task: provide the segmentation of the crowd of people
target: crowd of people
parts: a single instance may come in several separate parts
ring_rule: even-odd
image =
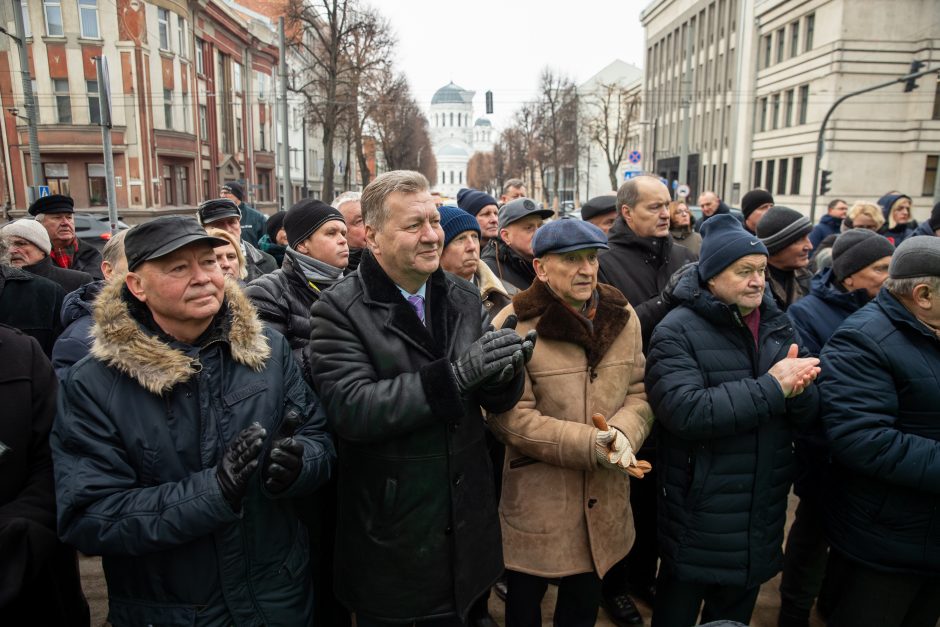
[[[161,216],[113,235],[101,252],[75,236],[72,199],[58,194],[38,199],[25,217],[0,228],[0,509],[0,623],[88,626],[90,612],[81,589],[76,552],[102,556],[111,625],[492,626],[490,592],[504,601],[507,627],[540,626],[547,586],[559,588],[551,622],[562,627],[594,625],[601,607],[616,625],[643,625],[635,599],[652,606],[652,627],[748,624],[762,584],[781,572],[779,627],[808,627],[813,609],[832,627],[936,627],[940,606],[940,203],[920,225],[912,221],[912,198],[894,190],[875,202],[833,200],[817,225],[761,188],[746,192],[737,211],[710,190],[697,197],[700,218],[656,176],[641,175],[582,205],[580,218],[561,218],[529,197],[523,180],[508,180],[500,196],[465,188],[451,206],[434,197],[421,173],[393,170],[327,204],[309,197],[268,218],[245,203],[242,185],[229,182],[193,216]],[[791,529],[784,535],[790,489],[800,498]]]

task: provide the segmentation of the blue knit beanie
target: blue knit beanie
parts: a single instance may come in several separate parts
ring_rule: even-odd
[[[463,232],[469,230],[475,231],[479,236],[481,232],[479,225],[475,217],[466,211],[457,207],[451,206],[443,206],[438,209],[441,219],[441,226],[444,231],[445,237],[444,245],[445,247],[457,236]]]
[[[485,207],[489,205],[498,205],[496,199],[484,192],[467,188],[463,188],[457,192],[457,203],[460,208],[469,213],[475,216]]]
[[[759,238],[747,232],[742,226],[738,218],[729,214],[720,214],[712,217],[703,223],[701,230],[703,240],[701,245],[698,272],[702,281],[706,281],[715,276],[739,259],[747,255],[758,254],[769,256],[768,250]]]

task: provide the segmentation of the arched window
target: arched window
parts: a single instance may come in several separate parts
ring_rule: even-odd
[[[459,173],[459,184],[463,185],[463,172],[462,169]]]
[[[450,116],[450,126],[453,126],[454,124],[454,115],[451,111]]]
[[[450,171],[450,184],[453,184],[454,182],[454,171]]]
[[[441,173],[441,185],[446,184],[446,173],[447,172],[443,171]]]

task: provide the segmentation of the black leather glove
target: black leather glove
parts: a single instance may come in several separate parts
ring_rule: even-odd
[[[503,328],[497,331],[489,331],[469,347],[465,354],[452,363],[453,370],[461,394],[472,393],[482,385],[491,381],[507,381],[511,379],[516,368],[521,366],[523,361],[522,340],[512,328]]]
[[[263,442],[266,432],[259,423],[255,422],[241,431],[224,453],[216,468],[216,475],[222,494],[234,511],[239,511],[248,486],[248,480],[258,465],[258,458],[262,450]]]
[[[661,293],[660,297],[660,301],[670,310],[676,307],[680,301],[675,295],[676,288],[681,279],[691,272],[697,272],[698,262],[689,262],[681,267],[672,274],[666,286]]]
[[[266,489],[273,493],[282,492],[292,485],[300,475],[303,464],[303,446],[291,437],[287,437],[273,441],[267,463],[262,470],[262,477]]]

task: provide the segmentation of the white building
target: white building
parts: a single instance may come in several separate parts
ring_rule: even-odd
[[[437,164],[438,178],[433,188],[443,196],[454,200],[459,189],[467,186],[467,165],[474,152],[490,152],[496,139],[496,132],[489,120],[481,118],[472,123],[473,115],[473,99],[475,92],[463,89],[452,82],[436,91],[432,98],[429,117],[432,144]]]

